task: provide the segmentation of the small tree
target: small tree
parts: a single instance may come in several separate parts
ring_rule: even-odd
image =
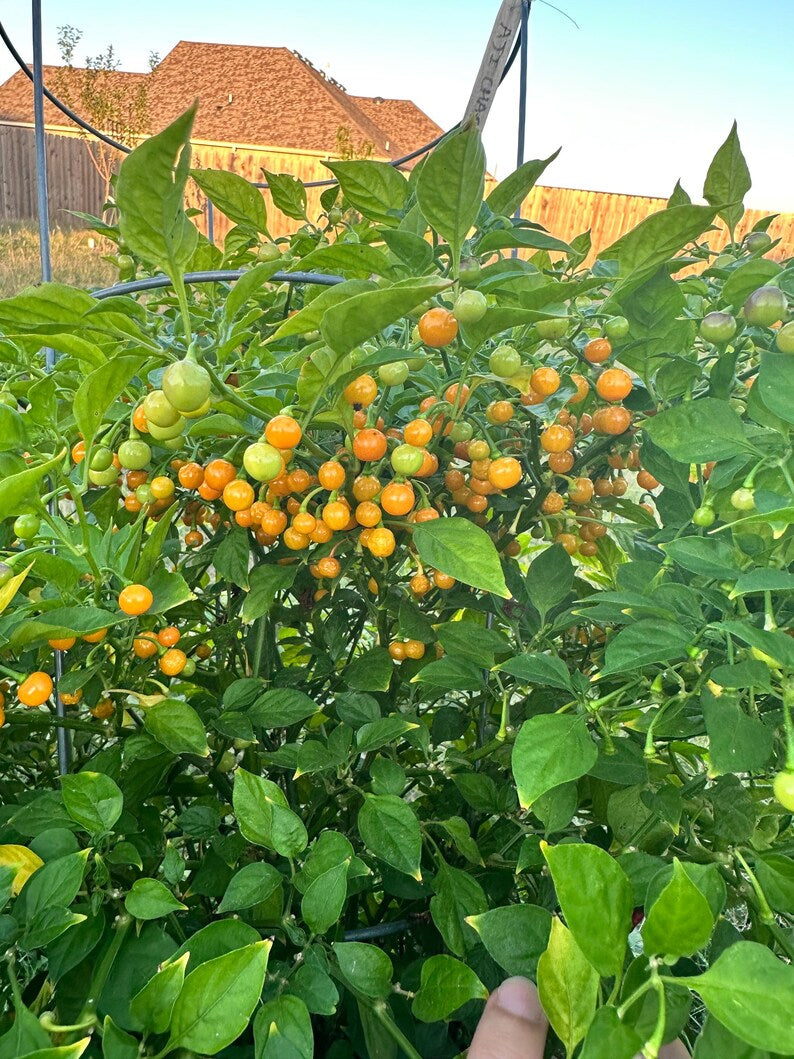
[[[356,145],[352,140],[350,127],[345,125],[339,125],[336,131],[336,138],[335,155],[342,160],[366,159],[372,156],[374,149],[373,141],[365,140]]]
[[[84,67],[74,66],[75,53],[83,32],[73,26],[65,25],[58,28],[58,45],[63,65],[57,69],[53,84],[56,92],[64,102],[93,125],[119,142],[131,147],[150,130],[149,113],[149,79],[126,83],[113,75],[119,71],[120,63],[112,44],[95,56],[87,56]],[[96,139],[81,129],[80,134],[86,145],[93,164],[103,181],[105,198],[109,193],[111,178],[121,159],[118,150]],[[151,74],[159,62],[159,54],[150,52],[149,69]]]

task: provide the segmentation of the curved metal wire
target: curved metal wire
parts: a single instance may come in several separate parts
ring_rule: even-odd
[[[53,105],[78,126],[106,144],[126,154],[131,153],[132,148],[119,142],[101,131],[81,117],[43,85],[43,94]],[[399,167],[429,152],[450,132],[458,128],[460,122],[448,130],[421,147],[397,159],[392,160],[388,164],[394,167]],[[0,20],[0,36],[16,63],[30,80],[34,80],[33,73],[17,50]],[[516,42],[506,65],[499,83],[503,82],[520,50],[521,42],[519,37]],[[339,182],[334,178],[305,182],[304,187],[320,187],[333,186]],[[255,187],[262,189],[269,189],[268,182],[252,182]]]
[[[113,296],[142,292],[172,286],[172,279],[165,274],[144,279],[121,282],[110,287],[91,292],[93,297],[101,300]],[[279,271],[268,277],[267,282],[304,283],[325,286],[333,286],[345,281],[344,277],[328,274],[297,271],[291,273]],[[183,279],[187,284],[221,282],[233,282],[248,274],[248,270],[210,270],[185,273]]]

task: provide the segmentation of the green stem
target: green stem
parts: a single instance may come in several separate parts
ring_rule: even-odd
[[[505,689],[502,696],[502,709],[499,729],[495,737],[496,741],[504,742],[507,736],[507,731],[510,721],[509,693]]]
[[[178,301],[183,325],[185,340],[189,344],[192,340],[192,329],[185,285],[182,276],[178,275],[173,277],[174,287]]]
[[[755,874],[742,854],[737,848],[733,852],[734,856],[747,876],[754,892],[758,905],[762,921],[767,926],[774,922],[774,913],[769,905],[765,895]]]
[[[400,1048],[405,1056],[409,1059],[422,1059],[421,1055],[413,1046],[394,1021],[385,1002],[381,1001],[371,1004],[371,1010],[386,1031]]]
[[[649,978],[638,987],[619,1007],[617,1013],[620,1020],[624,1019],[626,1014],[634,1004],[639,999],[654,986],[654,982],[653,978]]]
[[[657,994],[659,1008],[655,1027],[651,1038],[645,1043],[642,1053],[647,1059],[657,1059],[664,1040],[664,1033],[666,1021],[666,997],[663,983],[654,966],[651,982]]]
[[[782,696],[784,727],[786,738],[786,771],[794,772],[794,720],[792,717],[792,710],[794,707],[794,682],[788,681],[784,684]]]
[[[98,966],[90,982],[87,999],[77,1021],[82,1022],[95,1012],[97,1004],[123,942],[133,922],[132,917],[125,914],[118,917],[114,927],[115,934],[102,960]]]
[[[234,389],[226,384],[199,351],[198,360],[207,371],[215,387],[223,394],[226,399],[262,422],[268,418],[263,412],[254,405],[238,395]]]

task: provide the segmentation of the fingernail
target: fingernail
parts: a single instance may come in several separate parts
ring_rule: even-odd
[[[495,992],[495,1000],[499,1007],[506,1012],[527,1021],[546,1021],[539,1004],[535,988],[530,981],[522,977],[513,977],[504,981]]]

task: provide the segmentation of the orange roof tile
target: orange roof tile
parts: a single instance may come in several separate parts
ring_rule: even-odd
[[[425,144],[442,130],[410,101],[352,96],[295,53],[284,47],[264,47],[180,41],[161,61],[150,75],[117,71],[102,75],[118,94],[132,99],[146,83],[151,128],[163,128],[198,98],[199,106],[193,132],[194,138],[211,142],[247,144],[335,154],[339,129],[347,129],[354,149],[369,144],[375,157],[394,158]],[[32,121],[32,85],[20,70],[0,86],[0,121]],[[63,67],[47,66],[44,70],[45,85],[58,96]],[[45,123],[70,128],[71,123],[52,104],[45,102]]]

